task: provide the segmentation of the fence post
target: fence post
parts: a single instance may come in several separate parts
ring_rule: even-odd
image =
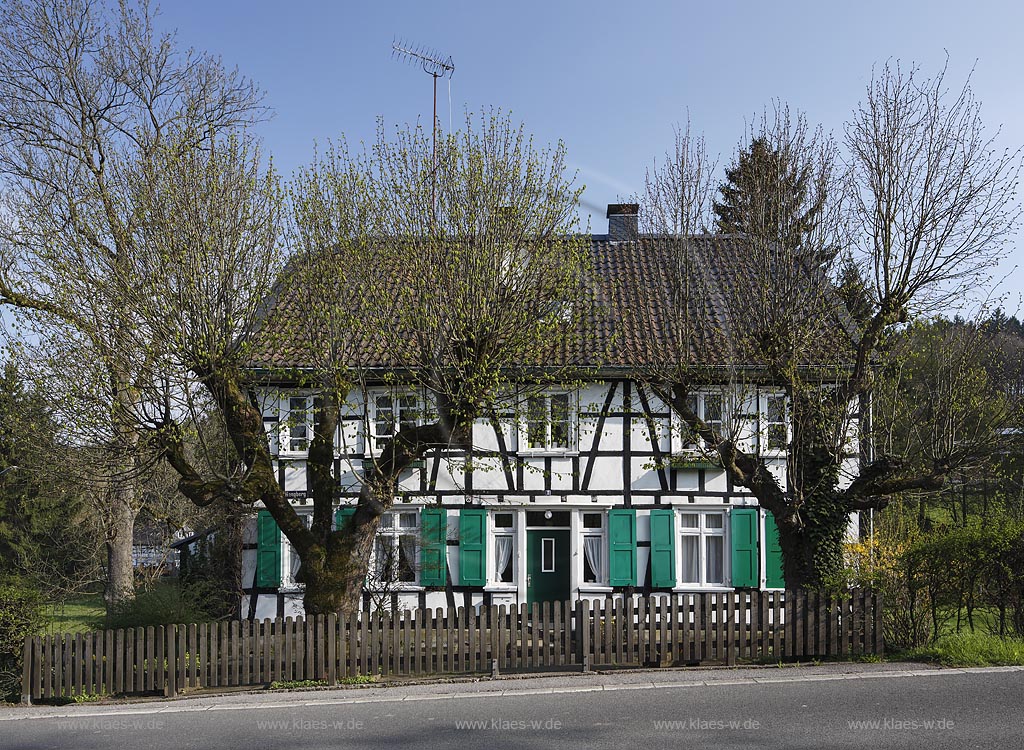
[[[574,626],[574,638],[576,649],[576,657],[584,672],[590,671],[589,658],[589,624],[584,622],[585,600],[579,599],[576,605],[576,614]]]
[[[874,633],[874,654],[881,657],[884,653],[884,646],[883,595],[876,591],[873,594],[873,609],[874,621],[873,625]]]
[[[31,705],[31,700],[32,677],[34,666],[34,651],[33,647],[34,641],[33,637],[29,636],[24,639],[22,661],[22,678],[21,703],[25,705]]]
[[[161,635],[165,637],[166,641],[164,648],[165,658],[162,665],[164,672],[164,693],[165,697],[174,697],[177,693],[177,673],[178,673],[176,661],[176,625],[168,625],[165,629],[161,628]]]

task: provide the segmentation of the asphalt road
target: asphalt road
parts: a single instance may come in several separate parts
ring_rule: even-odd
[[[787,748],[1015,748],[1024,746],[1024,670],[927,670],[865,665],[858,667],[658,673],[568,677],[379,689],[229,696],[124,705],[2,709],[0,713],[0,748],[16,750],[69,749],[180,750],[193,747],[302,750],[306,748],[407,747],[475,749],[579,747],[618,750],[643,747]]]

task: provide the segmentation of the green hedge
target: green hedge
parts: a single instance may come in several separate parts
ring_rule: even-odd
[[[20,694],[21,658],[24,638],[40,631],[44,623],[43,600],[38,591],[17,579],[0,580],[0,699],[17,700]]]

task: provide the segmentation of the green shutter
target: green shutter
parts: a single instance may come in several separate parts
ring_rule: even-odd
[[[651,563],[651,586],[655,588],[673,588],[676,584],[674,511],[670,509],[656,509],[651,511],[650,517]]]
[[[785,583],[783,571],[783,558],[778,529],[772,512],[767,512],[765,519],[765,549],[766,571],[766,588],[785,588]]]
[[[281,533],[279,528],[268,510],[259,510],[257,516],[257,567],[256,584],[258,588],[276,588],[280,586],[281,580]]]
[[[447,513],[445,508],[435,507],[428,507],[421,510],[421,533],[422,541],[420,553],[420,583],[425,586],[444,586],[446,581],[446,551],[447,529]]]
[[[609,509],[608,516],[609,563],[609,583],[614,586],[635,586],[637,582],[636,527],[636,513],[634,509]]]
[[[461,585],[467,586],[484,586],[486,582],[486,522],[488,510],[473,508],[460,510],[459,567]]]
[[[759,587],[758,522],[758,510],[753,508],[734,508],[731,512],[732,564],[732,587]]]
[[[335,513],[335,526],[336,530],[342,530],[355,513],[357,508],[354,506],[340,506]]]

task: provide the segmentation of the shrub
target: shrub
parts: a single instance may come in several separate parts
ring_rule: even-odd
[[[880,534],[871,541],[863,540],[847,546],[845,577],[841,586],[869,588],[883,594],[883,623],[885,639],[888,647],[898,649],[910,648],[927,642],[930,630],[929,620],[930,602],[927,591],[917,583],[907,567],[906,556],[911,544],[907,541],[899,541]]]
[[[42,598],[38,591],[26,583],[17,579],[0,580],[0,699],[18,699],[20,691],[22,649],[25,637],[35,634],[42,628],[44,619]]]
[[[216,609],[211,602],[211,596],[209,591],[200,586],[181,586],[176,583],[162,582],[147,590],[140,591],[135,598],[127,602],[106,617],[105,628],[126,628],[209,621],[214,618],[211,613]]]

